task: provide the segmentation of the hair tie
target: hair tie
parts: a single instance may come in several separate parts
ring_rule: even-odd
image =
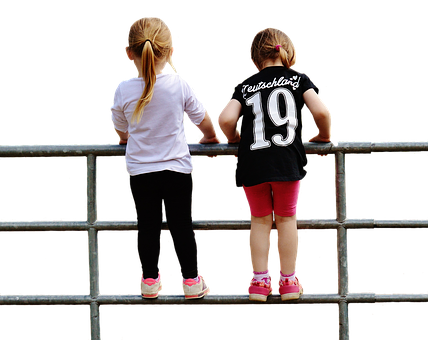
[[[150,39],[146,39],[143,44],[143,45],[148,41],[151,43]]]
[[[282,47],[282,46],[278,44],[278,45],[275,46],[276,51],[279,51],[280,47]]]

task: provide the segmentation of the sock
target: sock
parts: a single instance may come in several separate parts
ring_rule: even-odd
[[[294,272],[290,274],[286,274],[286,275],[281,272],[283,271],[280,271],[280,279],[281,281],[285,281],[287,279],[294,281],[295,281],[295,272]]]
[[[155,282],[159,282],[160,278],[160,275],[159,272],[157,278],[149,277],[144,277],[144,274],[143,276],[143,280],[145,280],[151,278],[155,280]]]
[[[200,280],[198,275],[197,277],[192,279],[197,282],[195,283],[199,283],[200,281]],[[184,279],[183,277],[183,283],[188,279]],[[190,279],[192,278],[187,278]]]
[[[257,281],[261,282],[262,281],[269,285],[270,281],[269,271],[267,270],[262,272],[257,272],[253,271],[253,278]]]

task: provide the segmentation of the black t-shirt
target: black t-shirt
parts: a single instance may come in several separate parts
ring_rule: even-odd
[[[318,89],[306,75],[281,66],[273,66],[264,69],[237,86],[232,98],[237,100],[243,105],[240,113],[243,117],[241,129],[241,140],[239,146],[236,179],[237,186],[251,186],[266,182],[277,181],[293,181],[302,179],[307,172],[303,169],[307,162],[305,150],[301,138],[302,123],[301,118],[301,110],[304,104],[303,93],[312,88],[318,93]]]

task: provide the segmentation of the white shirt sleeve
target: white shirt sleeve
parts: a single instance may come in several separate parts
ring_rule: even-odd
[[[184,110],[187,114],[189,118],[195,125],[199,125],[203,120],[205,116],[206,111],[203,105],[197,98],[194,92],[190,86],[183,79],[182,83],[184,103]]]
[[[112,114],[112,118],[115,129],[122,132],[127,132],[128,130],[128,123],[125,116],[123,106],[122,98],[121,94],[120,85],[119,85],[115,93],[113,106],[111,108]]]

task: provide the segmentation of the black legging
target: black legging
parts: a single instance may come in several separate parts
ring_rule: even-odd
[[[181,267],[181,271],[184,279],[197,277],[197,250],[191,215],[192,193],[192,179],[191,174],[186,174],[170,171],[163,171],[131,176],[130,183],[136,208],[138,221],[138,249],[143,271],[143,277],[157,279],[159,270],[158,265],[160,246],[160,239],[162,220],[162,200],[164,201],[167,224],[172,236],[176,253]]]

